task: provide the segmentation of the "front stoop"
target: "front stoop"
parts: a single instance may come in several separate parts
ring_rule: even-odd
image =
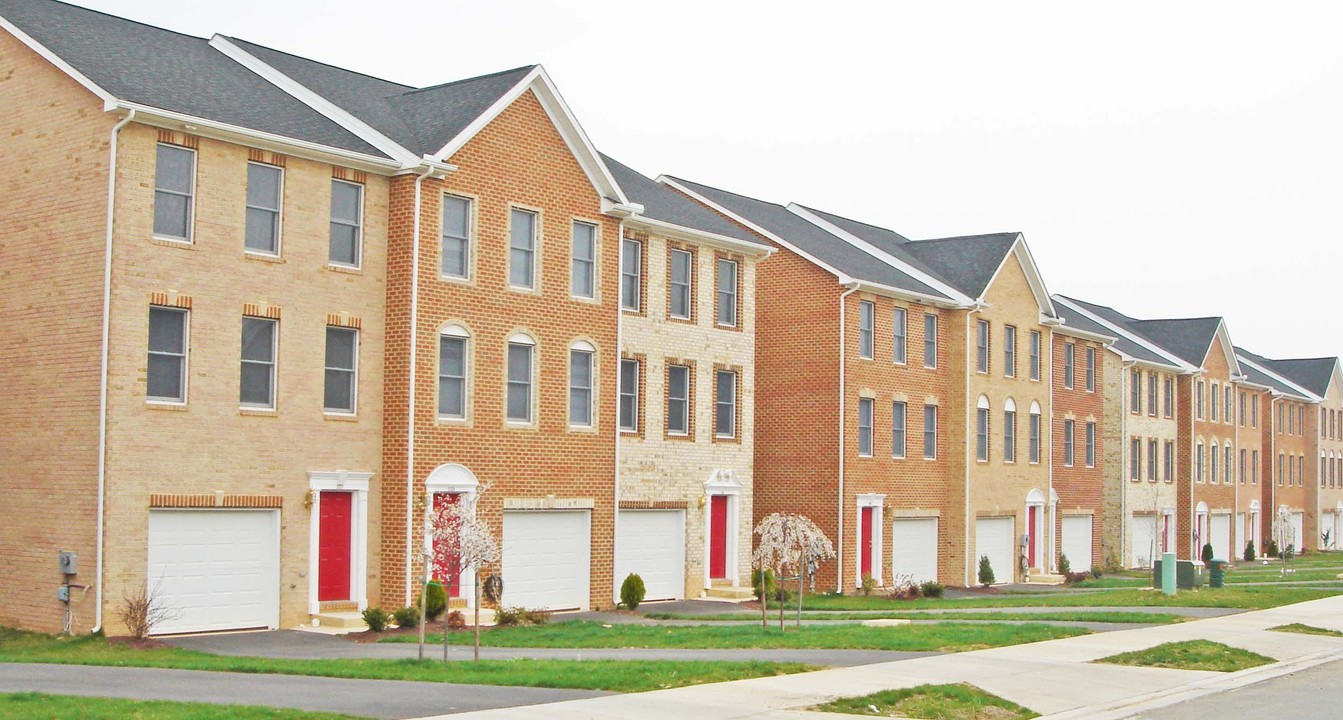
[[[354,611],[324,611],[314,616],[311,623],[312,627],[335,633],[360,632],[367,630],[368,628],[362,617],[361,613]]]
[[[727,585],[711,586],[705,590],[705,599],[726,601],[739,603],[751,601],[755,599],[754,589],[750,587],[746,587]]]
[[[1062,575],[1045,573],[1032,571],[1025,582],[1030,584],[1049,585],[1063,585],[1066,581],[1066,577]]]

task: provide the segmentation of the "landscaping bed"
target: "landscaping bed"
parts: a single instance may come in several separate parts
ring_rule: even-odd
[[[1208,640],[1192,640],[1162,644],[1145,650],[1123,653],[1095,661],[1100,663],[1173,669],[1233,672],[1276,662],[1273,658]]]
[[[859,697],[843,698],[812,708],[817,711],[863,715],[874,717],[918,718],[936,720],[1025,720],[1038,717],[1037,713],[966,683],[953,684],[925,685],[881,692]]]

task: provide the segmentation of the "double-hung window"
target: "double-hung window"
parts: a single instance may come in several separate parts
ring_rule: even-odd
[[[923,458],[928,459],[934,459],[938,456],[936,450],[937,444],[937,405],[925,404],[923,412]]]
[[[1042,336],[1040,332],[1032,330],[1029,334],[1029,380],[1037,381],[1041,379],[1041,366]]]
[[[1074,441],[1075,421],[1070,419],[1063,420],[1063,429],[1064,433],[1063,442],[1063,458],[1065,466],[1070,467],[1074,464]]]
[[[151,306],[149,316],[147,381],[146,388],[147,399],[159,402],[185,403],[186,399],[188,328],[189,315],[187,310],[167,307]]]
[[[1157,456],[1158,441],[1154,439],[1149,439],[1147,445],[1147,480],[1150,482],[1156,482],[1158,478],[1157,474],[1158,454]]]
[[[1137,438],[1130,438],[1130,456],[1129,460],[1130,478],[1133,482],[1141,480],[1141,440]]]
[[[1205,452],[1203,443],[1199,442],[1196,447],[1195,462],[1195,481],[1199,483],[1205,482]]]
[[[242,322],[240,384],[240,405],[245,408],[271,409],[275,408],[276,358],[278,321],[268,318],[244,317]]]
[[[907,403],[896,400],[893,404],[892,421],[892,456],[896,458],[906,458],[907,444],[906,432],[907,424]]]
[[[358,331],[351,328],[328,326],[326,332],[324,389],[324,408],[325,412],[353,414],[356,410],[357,386]]]
[[[924,364],[926,368],[937,368],[938,335],[938,318],[936,314],[927,313],[924,318]]]
[[[1075,343],[1068,342],[1064,344],[1064,387],[1071,390],[1074,387],[1075,373]]]
[[[1003,460],[1006,462],[1015,462],[1015,438],[1016,432],[1015,417],[1016,413],[1014,409],[1008,409],[1004,411],[1003,446]]]
[[[333,179],[331,189],[329,253],[329,263],[333,265],[356,268],[360,266],[363,216],[363,185]]]
[[[577,427],[591,427],[593,423],[593,409],[594,350],[584,342],[579,346],[571,347],[569,354],[569,425]]]
[[[875,308],[874,303],[867,301],[860,301],[859,306],[859,356],[863,359],[872,359],[874,355],[874,322]]]
[[[437,413],[440,418],[453,419],[462,419],[466,417],[468,396],[467,377],[467,349],[468,339],[463,332],[453,328],[440,334],[439,340],[438,397]]]
[[[534,212],[513,208],[510,212],[509,239],[509,284],[514,287],[531,290],[535,288],[538,215]]]
[[[990,326],[988,321],[984,320],[977,321],[976,342],[976,371],[979,373],[987,373],[989,369]]]
[[[1205,388],[1204,381],[1201,380],[1197,382],[1196,404],[1196,416],[1199,420],[1204,418],[1205,394]],[[1280,414],[1280,426],[1281,424],[1281,412]]]
[[[1130,382],[1130,414],[1141,414],[1142,388],[1142,372],[1136,369],[1131,371]]]
[[[1042,444],[1041,431],[1041,414],[1036,408],[1032,407],[1028,421],[1028,454],[1029,462],[1033,464],[1038,464],[1041,459]]]
[[[737,395],[737,372],[728,370],[718,370],[715,374],[715,436],[719,438],[731,439],[736,437]]]
[[[907,309],[899,307],[893,309],[893,362],[900,364],[905,364],[907,360]]]
[[[1259,451],[1254,449],[1251,453],[1251,483],[1257,485],[1260,469],[1259,462],[1260,464]]]
[[[1095,348],[1088,346],[1085,350],[1085,387],[1087,392],[1095,392],[1095,387],[1096,370],[1095,363]]]
[[[637,312],[641,310],[641,300],[642,264],[643,244],[639,241],[626,238],[622,240],[621,281],[620,288],[622,309]]]
[[[1219,421],[1220,388],[1217,383],[1212,383],[1210,397],[1210,421],[1215,422]]]
[[[1247,409],[1247,394],[1242,390],[1239,394],[1238,417],[1239,426],[1244,427],[1246,423]]]
[[[638,432],[639,426],[640,386],[641,364],[639,360],[633,359],[622,359],[620,363],[619,384],[619,429],[624,432]]]
[[[1233,475],[1232,448],[1229,443],[1224,449],[1223,480],[1225,484],[1233,484],[1234,480]]]
[[[1166,482],[1172,482],[1174,477],[1174,452],[1175,444],[1172,440],[1164,443],[1163,452],[1163,480]]]
[[[1163,416],[1168,418],[1173,416],[1174,408],[1174,380],[1170,377],[1165,377],[1163,381]]]
[[[157,148],[154,206],[153,236],[167,239],[190,242],[192,238],[196,152],[190,149],[173,145],[159,144]]]
[[[1087,422],[1085,428],[1085,462],[1087,468],[1095,468],[1096,448],[1096,422]]]
[[[575,221],[572,225],[571,269],[571,293],[575,298],[591,299],[595,296],[597,239],[597,227],[590,223]]]
[[[669,254],[670,272],[669,297],[669,314],[672,318],[684,320],[692,320],[693,264],[693,256],[691,252],[679,249],[672,249]]]
[[[719,258],[716,265],[717,269],[717,305],[716,320],[718,325],[728,327],[735,327],[737,323],[738,281],[738,262],[729,259]]]
[[[977,409],[976,420],[976,459],[979,461],[987,461],[989,454],[989,415],[990,411],[986,403],[981,402],[981,406]]]
[[[1156,417],[1158,413],[1158,407],[1157,403],[1158,395],[1157,375],[1149,372],[1147,376],[1147,412],[1149,416]]]
[[[1231,385],[1224,386],[1223,397],[1224,410],[1223,417],[1225,423],[1230,424],[1234,423],[1233,416],[1233,393]]]
[[[668,365],[667,412],[667,433],[673,435],[687,435],[689,431],[690,403],[690,367],[681,365]]]
[[[529,423],[533,421],[534,344],[529,340],[524,341],[516,336],[507,344],[506,379],[506,418],[509,422],[520,423]]]
[[[1016,349],[1017,341],[1017,327],[1008,324],[1004,329],[1004,373],[1006,377],[1015,377],[1017,373]]]
[[[446,277],[458,279],[466,279],[470,278],[471,245],[472,203],[469,199],[445,194],[442,201],[441,234],[441,274]]]
[[[1247,452],[1244,448],[1239,451],[1239,459],[1238,476],[1240,484],[1245,484],[1247,477]]]
[[[858,404],[858,441],[859,455],[865,457],[871,457],[873,452],[873,410],[874,400],[870,398],[860,398]]]
[[[246,194],[245,227],[245,249],[250,252],[269,255],[280,255],[280,245],[282,184],[283,172],[281,168],[249,161]]]

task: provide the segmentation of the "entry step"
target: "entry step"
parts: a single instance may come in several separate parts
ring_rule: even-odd
[[[353,611],[326,611],[313,616],[312,625],[323,629],[341,631],[362,631],[367,629],[361,613]]]
[[[744,602],[754,600],[755,596],[753,588],[727,585],[715,585],[706,589],[705,593],[706,599],[724,600],[734,602]]]
[[[1050,585],[1061,585],[1065,583],[1066,579],[1064,575],[1033,572],[1027,577],[1027,582],[1031,584]]]

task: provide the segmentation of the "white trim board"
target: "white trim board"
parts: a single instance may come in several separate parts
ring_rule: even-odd
[[[318,567],[320,551],[320,501],[322,491],[339,491],[352,492],[351,563],[351,599],[357,602],[357,608],[361,611],[367,608],[368,500],[369,483],[373,472],[326,471],[310,471],[308,475],[312,502],[309,512],[310,537],[308,571],[308,611],[311,616],[320,613],[320,603],[318,599]]]
[[[1101,317],[1069,302],[1067,298],[1054,295],[1054,301],[1063,306],[1115,332],[1117,337],[1127,339],[1146,349],[1170,360],[1171,364],[1166,367],[1185,372],[1195,372],[1198,368],[1185,362],[1159,346],[1130,331],[1115,325]],[[1138,362],[1152,365],[1151,362],[1134,359]]]

